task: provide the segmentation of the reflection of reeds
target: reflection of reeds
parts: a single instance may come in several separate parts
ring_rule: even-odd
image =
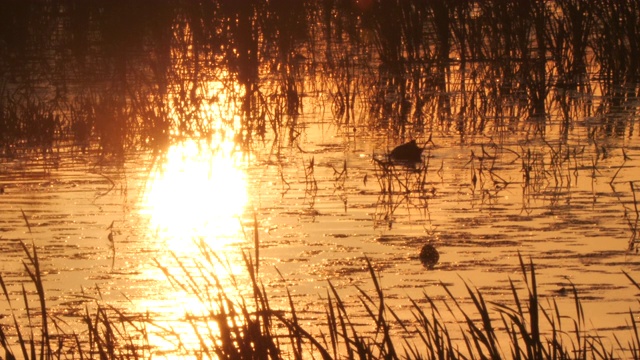
[[[381,223],[390,228],[394,225],[394,212],[405,202],[408,206],[416,199],[420,202],[415,206],[418,211],[422,211],[426,208],[422,201],[433,196],[435,192],[435,188],[428,186],[427,178],[430,160],[429,156],[425,156],[425,161],[416,162],[396,161],[386,155],[379,158],[373,157],[375,176],[380,188],[380,194],[378,200],[374,223]]]
[[[629,184],[633,198],[633,208],[634,209],[630,210],[625,207],[625,218],[627,222],[631,232],[628,249],[638,251],[640,241],[639,237],[640,235],[638,227],[640,223],[640,213],[638,205],[638,200],[636,192],[637,188],[636,184],[634,182],[630,182]]]
[[[95,356],[105,359],[146,358],[144,341],[145,331],[143,324],[136,324],[137,318],[133,316],[127,316],[117,309],[107,306],[98,306],[94,313],[87,308],[82,320],[86,326],[88,339],[74,332],[67,332],[62,328],[68,324],[48,306],[43,279],[43,273],[35,245],[30,248],[25,244],[21,243],[27,259],[23,265],[31,283],[35,288],[35,296],[40,308],[36,312],[31,307],[31,291],[23,284],[20,293],[24,302],[25,314],[28,326],[21,325],[23,320],[19,319],[18,311],[12,303],[11,299],[13,295],[1,275],[0,284],[9,308],[12,312],[12,326],[3,325],[0,329],[0,344],[4,350],[6,360],[21,358],[26,360],[33,359],[93,358]],[[13,343],[12,337],[17,337],[17,344]],[[13,350],[15,346],[19,347],[18,351]]]
[[[95,140],[103,151],[113,154],[134,147],[165,147],[172,136],[210,136],[214,130],[205,113],[211,104],[227,105],[242,119],[237,141],[248,147],[254,137],[263,139],[270,130],[277,139],[297,140],[300,130],[297,116],[304,111],[304,97],[315,96],[322,106],[331,105],[337,118],[346,126],[361,125],[364,118],[372,129],[386,129],[404,134],[408,131],[455,131],[461,134],[510,131],[517,127],[543,136],[549,119],[559,113],[566,133],[574,119],[596,112],[603,115],[622,110],[636,97],[640,75],[637,4],[632,1],[490,1],[482,2],[446,1],[324,2],[286,3],[258,0],[241,4],[204,1],[156,4],[153,18],[148,16],[143,5],[98,0],[83,5],[49,1],[42,7],[0,4],[1,43],[5,46],[0,58],[0,139],[5,152],[20,150],[20,144],[46,149],[72,138],[84,150]],[[608,136],[630,130],[627,118],[606,117],[600,129]],[[223,99],[203,92],[211,81],[221,84],[230,94]],[[594,103],[594,93],[605,95]]]
[[[312,157],[308,165],[304,167],[305,175],[305,200],[308,201],[310,207],[312,210],[315,204],[318,187],[317,181],[315,177],[315,159],[316,158]]]

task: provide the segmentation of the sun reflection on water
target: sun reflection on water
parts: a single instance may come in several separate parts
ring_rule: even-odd
[[[143,311],[150,310],[159,316],[155,323],[174,330],[169,334],[159,335],[149,334],[149,340],[157,351],[174,351],[176,340],[185,348],[198,348],[199,341],[193,326],[208,328],[215,333],[215,323],[210,314],[218,312],[216,302],[204,301],[203,294],[211,296],[219,291],[231,299],[238,290],[231,279],[243,277],[246,269],[242,260],[242,253],[246,248],[246,239],[241,220],[249,201],[242,154],[234,150],[232,142],[219,142],[214,149],[208,141],[189,140],[172,146],[154,168],[148,178],[143,199],[145,212],[148,218],[151,242],[157,244],[161,250],[155,260],[157,266],[148,270],[141,276],[157,281],[157,286],[149,290],[149,297],[138,302],[137,307]],[[190,284],[189,291],[171,286],[173,282]]]
[[[157,351],[171,353],[177,349],[178,353],[196,351],[201,345],[200,330],[214,336],[218,331],[216,320],[212,315],[220,312],[220,306],[227,306],[220,299],[242,302],[242,298],[251,285],[245,259],[248,248],[252,248],[253,242],[248,242],[243,223],[249,201],[244,153],[235,147],[241,127],[239,113],[231,94],[242,94],[241,87],[213,80],[204,82],[194,93],[201,102],[190,103],[191,98],[184,98],[179,88],[170,94],[166,103],[171,104],[168,116],[177,126],[171,131],[174,139],[192,136],[201,140],[185,140],[173,144],[157,162],[147,178],[142,203],[143,215],[148,222],[149,247],[157,247],[154,264],[141,273],[140,277],[155,284],[145,289],[148,295],[135,303],[139,311],[150,311],[158,316],[154,321],[161,331],[149,333],[149,341]],[[178,126],[186,114],[198,117],[198,126],[190,133],[181,133]],[[223,72],[213,77],[228,78]],[[161,329],[174,329],[168,333]]]
[[[145,207],[149,217],[150,229],[162,238],[167,239],[169,250],[183,252],[186,243],[198,238],[206,240],[209,246],[216,248],[238,241],[242,238],[242,228],[239,220],[248,202],[245,174],[241,167],[240,154],[233,152],[232,143],[213,150],[207,141],[190,140],[172,146],[151,173],[148,181],[144,199]]]

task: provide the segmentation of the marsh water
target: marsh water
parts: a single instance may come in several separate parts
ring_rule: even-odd
[[[291,292],[296,308],[312,330],[323,323],[329,281],[339,290],[354,315],[362,311],[357,288],[374,293],[366,258],[376,270],[388,303],[409,320],[409,299],[423,300],[423,292],[444,302],[447,298],[441,283],[447,284],[462,303],[469,303],[465,283],[479,288],[488,301],[510,303],[509,280],[522,281],[519,256],[536,264],[541,299],[558,303],[569,316],[575,312],[571,286],[576,286],[593,332],[625,338],[631,330],[629,311],[637,309],[637,293],[623,273],[636,274],[640,265],[637,253],[629,250],[630,222],[635,221],[633,193],[629,187],[637,178],[638,148],[622,139],[611,141],[606,157],[592,144],[580,140],[585,127],[575,127],[575,140],[567,144],[567,159],[536,181],[535,191],[524,185],[521,160],[532,153],[538,167],[554,167],[549,157],[555,150],[553,143],[537,143],[515,136],[496,144],[485,138],[434,137],[418,170],[400,165],[393,169],[396,192],[383,192],[385,178],[374,159],[393,145],[380,136],[353,135],[312,114],[302,119],[306,126],[299,149],[290,149],[275,155],[268,142],[249,157],[239,155],[216,168],[215,153],[195,147],[180,147],[182,154],[158,159],[147,153],[132,154],[121,166],[98,165],[82,154],[60,153],[60,168],[44,172],[40,161],[20,159],[4,163],[2,211],[3,276],[19,303],[20,285],[28,280],[23,268],[25,254],[18,241],[37,247],[49,302],[55,313],[80,327],[84,307],[100,300],[134,313],[147,311],[177,323],[193,306],[191,296],[171,287],[161,268],[166,265],[171,273],[183,273],[170,253],[190,264],[199,254],[197,242],[204,239],[230,267],[220,266],[221,274],[230,271],[241,278],[245,267],[241,252],[254,255],[254,214],[258,229],[260,281],[267,287],[273,308],[288,309],[287,289]],[[423,267],[418,255],[422,246],[430,241],[440,252],[439,264],[432,268]],[[167,171],[175,165],[177,174],[170,180],[158,179],[161,167]],[[402,190],[401,182],[413,187],[418,181],[420,189],[409,192]],[[481,178],[473,185],[474,166]],[[498,186],[491,177],[500,178]]]
[[[14,57],[35,53],[47,60],[20,63],[9,57],[3,63],[3,156],[0,166],[0,270],[11,300],[1,305],[4,312],[14,311],[27,324],[22,292],[36,294],[25,268],[25,246],[37,252],[51,317],[82,333],[86,308],[106,304],[131,317],[150,318],[151,354],[158,356],[186,353],[199,345],[186,318],[200,311],[211,273],[228,293],[251,294],[250,268],[264,286],[272,309],[289,311],[293,303],[300,322],[319,335],[326,324],[327,300],[333,287],[364,331],[373,330],[362,294],[375,297],[378,280],[386,302],[408,324],[412,319],[411,300],[428,310],[432,303],[452,304],[447,289],[464,309],[474,310],[467,286],[477,289],[492,306],[513,306],[512,286],[524,291],[522,263],[535,265],[539,299],[551,309],[556,303],[563,315],[578,317],[573,288],[580,297],[590,335],[602,336],[608,346],[626,349],[638,309],[638,290],[624,273],[640,281],[640,259],[636,251],[640,152],[637,136],[637,80],[632,70],[613,60],[634,55],[618,48],[605,51],[595,39],[582,47],[552,25],[539,29],[534,21],[509,25],[527,27],[526,48],[509,43],[507,32],[488,26],[501,9],[478,4],[449,9],[451,37],[441,38],[437,9],[399,6],[402,16],[426,16],[430,25],[419,26],[425,38],[413,38],[407,28],[395,35],[404,48],[394,48],[394,29],[376,11],[345,3],[319,2],[293,11],[310,23],[290,25],[277,17],[285,10],[258,2],[246,8],[221,5],[208,9],[221,18],[199,30],[190,9],[163,5],[157,23],[146,21],[129,38],[107,26],[119,13],[145,10],[104,4],[82,9],[63,2],[49,4],[59,12],[29,9],[58,28],[54,43],[64,44],[66,26],[86,27],[89,35],[73,47],[74,54],[42,51],[25,46]],[[577,2],[533,2],[531,10],[563,25],[595,10],[573,11]],[[419,163],[395,162],[387,156],[391,148],[413,139],[424,149]],[[425,244],[434,245],[440,256],[436,266],[423,266],[419,254]],[[76,12],[93,14],[92,22],[67,25]],[[453,311],[441,316],[454,329],[463,319]],[[532,29],[546,33],[548,50],[539,58],[543,42]],[[485,42],[497,30],[505,42]],[[561,40],[572,46],[570,56],[562,51]],[[436,40],[451,47],[423,45]],[[398,337],[416,336],[396,328]],[[28,39],[25,44],[43,44],[42,39]],[[305,37],[298,38],[299,26],[305,26]],[[222,37],[216,29],[231,33]]]

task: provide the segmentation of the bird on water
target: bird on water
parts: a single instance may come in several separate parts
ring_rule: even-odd
[[[415,139],[403,144],[396,147],[391,151],[389,155],[390,159],[398,161],[413,162],[419,162],[422,160],[421,158],[424,148],[419,147]]]
[[[437,264],[440,257],[439,253],[435,247],[431,244],[427,242],[422,248],[420,252],[420,260],[425,267],[431,269]]]

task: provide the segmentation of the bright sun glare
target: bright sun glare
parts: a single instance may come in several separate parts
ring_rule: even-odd
[[[164,158],[153,171],[149,179],[145,196],[146,207],[150,217],[151,229],[169,240],[170,244],[175,241],[177,247],[197,237],[207,239],[208,244],[216,247],[225,243],[237,241],[241,235],[240,218],[248,201],[245,174],[239,167],[237,159],[231,151],[227,151],[223,148],[211,150],[206,141],[191,140],[171,146]]]
[[[206,287],[219,281],[222,287],[231,294],[234,290],[226,278],[236,276],[246,270],[240,254],[244,247],[237,245],[246,240],[241,220],[249,201],[244,160],[242,151],[234,151],[237,132],[241,127],[234,96],[242,96],[242,88],[229,82],[209,81],[196,88],[196,96],[203,101],[195,106],[179,96],[179,89],[168,95],[167,104],[183,104],[187,109],[170,107],[168,117],[178,123],[185,112],[197,115],[198,129],[204,129],[203,134],[195,130],[194,139],[173,143],[148,176],[144,193],[142,209],[149,222],[149,236],[154,237],[162,251],[156,260],[178,279],[199,279],[198,284]],[[166,312],[169,319],[173,313],[208,314],[210,310],[202,299],[187,292],[171,288],[162,293],[160,284],[151,297],[139,302],[140,308]],[[170,324],[170,328],[187,326],[179,332],[185,344],[192,342],[197,349],[200,339],[196,336],[188,336],[190,325],[186,322],[182,324]],[[199,244],[205,244],[207,251],[213,249],[216,259],[220,256],[222,262],[208,261],[208,254],[201,257],[203,249]],[[160,348],[173,345],[153,336],[151,342]],[[143,275],[146,279],[159,276],[165,280],[165,275],[158,271],[150,271]],[[187,269],[178,264],[184,261],[196,267]],[[198,271],[208,267],[213,265],[213,272]],[[179,61],[173,65],[180,71],[182,65]],[[228,78],[223,72],[216,76],[222,79]]]
[[[198,258],[199,249],[197,242],[202,239],[213,250],[223,249],[230,245],[236,245],[245,239],[240,219],[248,202],[245,173],[242,169],[241,154],[229,150],[234,146],[225,143],[218,149],[212,150],[206,141],[189,140],[172,146],[150,175],[148,179],[144,200],[150,223],[150,230],[166,243],[167,249],[173,252],[181,258]],[[208,313],[207,303],[198,298],[174,289],[167,292],[164,296],[168,299],[175,299],[168,308],[165,302],[150,298],[139,303],[140,308],[166,312],[168,317],[184,315],[181,312],[199,315]],[[229,269],[216,262],[212,262],[216,278],[225,283],[226,274],[239,273],[244,269],[241,262],[232,261]],[[171,273],[179,278],[195,276],[197,272],[186,274],[170,258],[164,259],[161,255],[159,261],[170,268]],[[172,323],[171,328],[183,328],[180,333],[185,344],[193,343],[197,346],[199,338],[189,336],[190,326],[186,323]],[[149,339],[159,348],[171,348],[172,344],[163,338],[152,335]],[[154,276],[165,276],[153,271]],[[210,278],[202,283],[212,282]]]

